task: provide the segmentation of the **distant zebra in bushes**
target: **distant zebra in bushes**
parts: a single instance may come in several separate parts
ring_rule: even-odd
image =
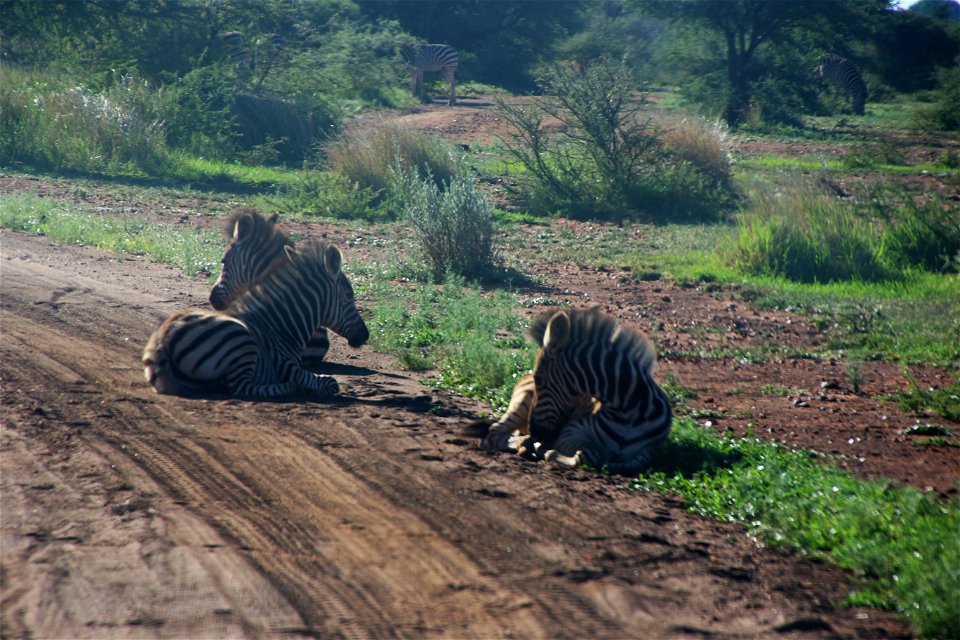
[[[338,393],[339,385],[334,378],[306,371],[300,365],[300,355],[316,327],[324,325],[347,338],[350,346],[359,347],[367,341],[369,332],[355,306],[352,287],[341,269],[343,256],[335,246],[313,243],[300,248],[284,247],[285,259],[263,279],[249,288],[225,311],[187,309],[172,314],[150,338],[143,354],[145,377],[158,393],[184,395],[223,391],[238,397],[269,398],[305,390],[323,398]]]
[[[648,340],[635,330],[620,325],[595,307],[590,309],[558,311],[542,315],[532,323],[528,333],[540,347],[532,374],[521,379],[515,387],[510,405],[502,418],[492,425],[474,422],[467,431],[483,437],[481,447],[488,451],[514,451],[528,457],[540,456],[568,466],[585,464],[619,473],[633,473],[649,464],[667,438],[672,424],[672,409],[668,399],[651,376],[656,354]]]
[[[227,309],[235,300],[253,284],[263,278],[286,261],[286,248],[294,245],[293,241],[276,226],[278,215],[265,218],[252,207],[244,207],[235,210],[227,219],[224,226],[224,233],[229,243],[222,259],[220,275],[209,295],[210,304],[217,310]],[[330,342],[326,329],[318,325],[301,354],[302,364],[313,367],[323,360],[330,346]]]
[[[868,95],[867,86],[861,75],[853,63],[842,57],[832,54],[828,54],[821,60],[821,64],[817,68],[817,76],[827,80],[845,92],[850,99],[855,115],[865,115],[865,105]]]
[[[456,88],[455,75],[459,61],[457,51],[448,45],[440,44],[423,44],[419,45],[406,45],[401,50],[401,54],[404,58],[413,68],[413,94],[424,100],[424,72],[442,72],[449,85],[449,99],[448,104],[453,107],[456,103]]]

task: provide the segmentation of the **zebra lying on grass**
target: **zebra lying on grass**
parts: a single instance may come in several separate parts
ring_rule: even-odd
[[[277,215],[266,218],[250,206],[235,209],[225,222],[224,233],[229,243],[221,261],[222,265],[220,275],[209,295],[210,304],[217,310],[225,310],[247,289],[286,261],[286,248],[294,246],[293,241],[276,226]],[[307,366],[315,366],[323,360],[330,346],[330,342],[326,329],[321,326],[315,330],[301,354],[301,363]]]
[[[853,63],[842,57],[832,54],[828,54],[822,59],[821,63],[817,68],[818,77],[826,79],[847,94],[851,101],[854,113],[861,116],[865,114],[865,105],[868,95],[866,83]]]
[[[649,464],[668,436],[672,421],[672,409],[666,396],[652,378],[655,355],[653,347],[639,332],[617,325],[614,319],[594,309],[559,311],[542,315],[532,323],[529,333],[540,347],[532,375],[525,376],[516,384],[507,412],[495,423],[477,422],[468,427],[468,432],[484,436],[480,447],[488,451],[514,451],[525,457],[541,457],[569,466],[585,464],[619,473],[632,473]]]
[[[369,333],[355,306],[352,286],[341,270],[343,256],[335,246],[312,242],[300,248],[284,247],[285,260],[271,271],[264,279],[248,289],[225,311],[189,309],[174,313],[150,337],[143,354],[145,377],[158,393],[182,395],[221,391],[242,397],[274,397],[307,389],[322,398],[339,392],[339,385],[332,377],[318,375],[300,368],[300,355],[315,328],[323,324],[346,338],[352,347],[359,347],[367,341]]]
[[[456,106],[456,89],[455,74],[458,66],[459,60],[457,51],[448,45],[440,44],[423,44],[419,45],[405,45],[401,50],[401,54],[404,58],[413,68],[413,94],[423,100],[424,96],[424,72],[442,72],[449,86],[449,106]]]

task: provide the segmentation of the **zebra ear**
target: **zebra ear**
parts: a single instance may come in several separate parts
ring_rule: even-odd
[[[335,277],[339,275],[342,264],[342,255],[338,248],[332,245],[331,245],[326,248],[324,255],[324,264],[327,271],[331,276]]]
[[[549,320],[543,340],[543,347],[548,350],[553,349],[558,349],[565,345],[569,339],[570,329],[570,319],[567,313],[563,311],[558,311]]]
[[[248,215],[242,215],[237,218],[234,227],[233,236],[234,241],[242,242],[243,239],[247,237],[253,232],[254,222],[252,217]]]

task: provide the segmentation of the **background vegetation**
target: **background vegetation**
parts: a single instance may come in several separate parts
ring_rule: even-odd
[[[903,12],[880,0],[579,1],[317,0],[0,0],[0,164],[6,172],[30,171],[151,189],[185,185],[297,218],[358,227],[387,223],[397,230],[388,261],[349,264],[361,298],[371,311],[371,342],[414,370],[433,370],[432,382],[503,408],[516,378],[530,368],[531,356],[512,283],[531,283],[523,265],[576,260],[587,268],[710,291],[733,286],[753,306],[782,308],[805,315],[826,337],[818,353],[785,352],[777,343],[746,350],[660,351],[667,358],[846,358],[852,388],[857,388],[858,362],[877,359],[942,367],[955,374],[960,364],[960,216],[950,195],[877,185],[890,177],[936,173],[951,188],[960,186],[956,133],[960,126],[960,6],[952,0],[922,0]],[[960,592],[955,559],[929,573],[928,553],[949,556],[957,505],[847,477],[805,453],[711,434],[685,418],[679,422],[663,465],[642,477],[637,486],[681,493],[700,513],[740,521],[767,540],[829,557],[864,578],[855,603],[900,607],[927,637],[950,637],[960,623],[946,604]],[[51,198],[17,195],[0,198],[0,226],[170,262],[191,274],[215,274],[223,246],[218,233],[56,204]],[[493,112],[513,127],[501,142],[467,149],[370,119],[369,110],[416,106],[398,48],[411,41],[448,43],[460,50],[460,94],[500,97]],[[871,88],[865,118],[853,119],[845,94],[815,80],[812,70],[826,51],[855,60]],[[956,421],[956,384],[934,391],[915,384],[894,399],[905,406]],[[734,157],[730,139],[843,151]],[[924,138],[943,150],[938,157],[907,160],[904,141]],[[556,215],[592,221],[588,238],[551,222]],[[510,184],[494,201],[486,184]],[[682,389],[672,388],[682,416]]]

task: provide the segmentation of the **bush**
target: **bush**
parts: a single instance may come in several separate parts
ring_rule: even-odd
[[[910,199],[886,214],[889,220],[884,236],[884,243],[889,253],[889,260],[901,268],[915,267],[934,272],[950,272],[960,269],[960,220],[955,211],[946,211],[936,199],[919,206]]]
[[[276,195],[264,198],[267,203],[266,208],[286,213],[316,215],[339,219],[361,219],[374,221],[386,219],[389,215],[384,204],[372,189],[361,187],[338,173],[310,171],[298,176],[293,184],[280,187]]]
[[[862,219],[851,205],[801,185],[782,192],[761,191],[754,196],[750,210],[742,212],[738,220],[739,232],[733,260],[738,269],[750,274],[779,276],[805,283],[850,280],[877,281],[892,279],[899,274],[884,261],[884,246],[881,233],[871,221]]]
[[[0,90],[0,161],[20,162],[39,167],[83,171],[136,170],[153,173],[159,170],[166,162],[165,126],[161,111],[162,92],[131,76],[116,76],[112,85],[103,92],[95,92],[82,85],[52,86],[46,78],[4,68]]]
[[[939,88],[932,92],[934,100],[933,104],[919,113],[917,117],[917,123],[923,130],[938,131],[960,131],[960,62],[955,67],[940,70],[937,75],[939,82]]]
[[[515,129],[506,143],[508,153],[523,165],[531,179],[530,208],[541,213],[563,212],[574,217],[622,218],[638,215],[654,219],[717,219],[732,199],[727,154],[710,152],[722,146],[722,137],[716,137],[712,144],[704,144],[708,136],[719,134],[718,128],[700,127],[696,132],[682,124],[670,138],[665,128],[642,114],[643,98],[635,94],[626,64],[602,60],[584,67],[558,66],[541,74],[540,83],[547,96],[537,105],[498,103],[501,116]]]
[[[466,170],[452,177],[440,188],[428,170],[426,177],[421,177],[419,172],[405,167],[399,157],[392,168],[394,200],[399,204],[403,219],[411,226],[414,242],[426,261],[434,278],[440,282],[449,272],[471,279],[479,279],[489,274],[495,266],[496,252],[494,245],[492,207]]]
[[[400,126],[381,124],[348,131],[325,146],[326,166],[363,188],[386,195],[391,185],[391,168],[398,160],[405,171],[414,171],[421,177],[430,176],[437,186],[445,184],[462,171],[463,157],[453,147],[435,136],[427,136]]]

